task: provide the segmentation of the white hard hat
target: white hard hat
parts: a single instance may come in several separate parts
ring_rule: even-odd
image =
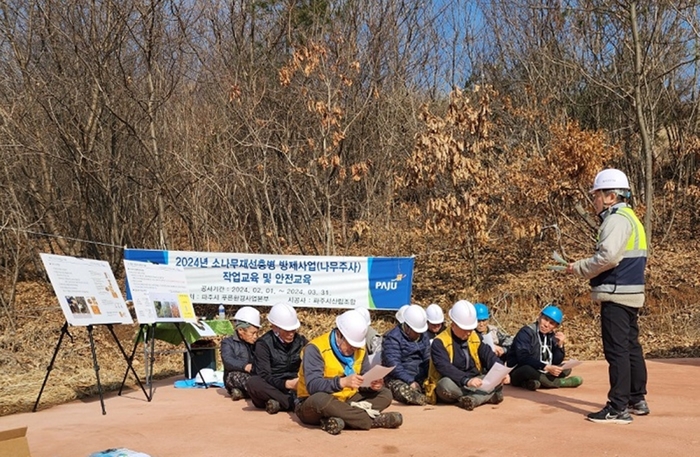
[[[354,309],[359,312],[365,319],[368,325],[372,324],[371,323],[371,318],[370,313],[368,309],[363,307],[359,307]]]
[[[273,305],[267,317],[270,323],[284,330],[289,331],[296,330],[300,327],[300,323],[297,317],[297,314],[294,308],[290,305],[286,303],[280,303]]]
[[[442,309],[439,305],[435,304],[430,304],[426,309],[427,321],[431,324],[442,324],[444,321],[444,314]]]
[[[248,306],[244,306],[237,311],[234,316],[234,321],[241,321],[246,322],[256,327],[260,328],[260,314],[258,310],[252,307]]]
[[[336,326],[346,341],[352,346],[356,348],[364,347],[366,343],[366,336],[368,329],[368,325],[365,319],[359,311],[354,309],[343,313],[336,318]]]
[[[457,326],[463,330],[472,330],[476,328],[478,323],[475,307],[472,303],[466,300],[458,300],[448,312],[450,318]]]
[[[617,169],[606,169],[601,171],[596,175],[593,186],[590,191],[590,194],[598,190],[619,189],[624,189],[629,190],[630,188],[628,179],[624,172]]]
[[[427,316],[425,311],[422,307],[418,305],[413,304],[406,308],[403,314],[404,322],[407,325],[413,330],[418,333],[422,333],[426,332],[428,328],[427,323]]]
[[[410,305],[406,304],[407,305],[404,305],[396,312],[395,317],[398,322],[402,324],[404,323],[404,320],[403,315],[405,311]]]

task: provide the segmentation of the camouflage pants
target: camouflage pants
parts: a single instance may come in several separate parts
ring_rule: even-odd
[[[427,399],[421,388],[417,389],[411,388],[409,384],[397,379],[392,379],[386,382],[386,387],[390,389],[394,399],[404,404],[417,405],[424,405],[427,403]]]
[[[251,376],[252,375],[246,372],[236,371],[232,371],[227,374],[225,378],[225,387],[230,396],[232,389],[236,388],[241,390],[246,397],[248,396],[247,391],[247,383]]]

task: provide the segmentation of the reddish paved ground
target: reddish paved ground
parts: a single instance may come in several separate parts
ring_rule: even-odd
[[[331,436],[317,429],[300,425],[293,414],[283,413],[273,416],[254,409],[250,403],[229,401],[223,389],[174,389],[172,379],[157,384],[153,401],[148,404],[141,391],[131,391],[121,397],[109,394],[106,399],[107,414],[102,416],[98,398],[59,406],[37,412],[0,417],[0,430],[28,425],[29,446],[34,457],[79,457],[112,447],[124,447],[156,457],[177,456],[348,456],[392,455],[424,457],[450,455],[524,456],[561,455],[566,457],[600,455],[614,456],[677,455],[697,455],[700,438],[698,431],[700,424],[700,359],[649,360],[649,401],[652,415],[636,418],[631,425],[594,424],[583,419],[584,414],[602,407],[607,391],[607,365],[602,361],[586,362],[574,371],[585,378],[580,388],[532,392],[506,387],[504,403],[497,406],[485,405],[470,413],[453,406],[409,407],[395,403],[389,408],[404,413],[404,424],[399,430],[343,431],[339,436]]]

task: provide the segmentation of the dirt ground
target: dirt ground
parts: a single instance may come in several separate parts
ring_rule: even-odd
[[[343,431],[339,436],[331,436],[316,428],[301,425],[292,413],[283,413],[273,416],[255,409],[249,401],[231,402],[223,389],[177,389],[173,387],[175,377],[155,383],[153,400],[149,403],[141,390],[130,390],[120,397],[112,393],[105,396],[106,415],[102,415],[98,397],[37,411],[0,417],[0,430],[27,425],[30,450],[34,457],[77,457],[114,447],[123,447],[155,457],[176,456],[299,456],[332,455],[336,457],[369,455],[438,456],[447,453],[456,455],[507,456],[564,455],[568,456],[691,455],[700,443],[700,383],[695,382],[700,371],[700,359],[658,359],[648,361],[650,416],[636,417],[631,425],[595,424],[584,420],[584,414],[601,408],[607,393],[607,364],[603,361],[586,362],[574,370],[585,379],[580,388],[531,392],[506,386],[504,403],[497,406],[485,405],[469,412],[447,405],[421,407],[393,404],[389,409],[403,413],[405,424],[398,430]]]

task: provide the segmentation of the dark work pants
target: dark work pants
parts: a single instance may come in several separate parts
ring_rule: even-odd
[[[253,376],[248,380],[247,387],[247,392],[251,399],[255,407],[262,409],[266,408],[266,403],[269,399],[273,399],[279,402],[282,411],[288,411],[292,409],[294,402],[294,398],[290,390],[281,391],[267,382],[261,376]]]
[[[350,405],[351,402],[367,401],[372,405],[372,409],[383,411],[392,403],[392,393],[388,388],[384,387],[378,391],[366,390],[357,393],[344,402],[326,392],[318,392],[305,399],[296,410],[297,415],[302,422],[309,425],[319,425],[322,418],[327,417],[337,417],[342,419],[348,428],[367,430],[371,428],[372,420],[365,410]]]
[[[557,379],[566,377],[571,373],[571,369],[563,370],[561,374],[556,377],[547,373],[543,373],[529,365],[521,365],[512,370],[510,374],[511,380],[511,385],[518,387],[525,387],[525,383],[529,380],[538,380],[543,388],[558,388],[559,386]]]
[[[438,382],[435,391],[437,399],[445,403],[456,403],[461,396],[470,396],[475,402],[476,407],[489,401],[496,392],[502,390],[502,386],[498,386],[493,392],[484,392],[473,387],[459,386],[451,379],[447,377],[443,377]],[[483,379],[484,375],[480,375],[479,378]]]
[[[608,404],[617,411],[625,410],[629,403],[635,403],[645,399],[647,378],[647,371],[643,353],[638,337],[639,333],[638,324],[638,309],[621,305],[613,302],[601,302],[601,324],[604,355],[609,365],[609,377],[610,389],[608,393]]]

